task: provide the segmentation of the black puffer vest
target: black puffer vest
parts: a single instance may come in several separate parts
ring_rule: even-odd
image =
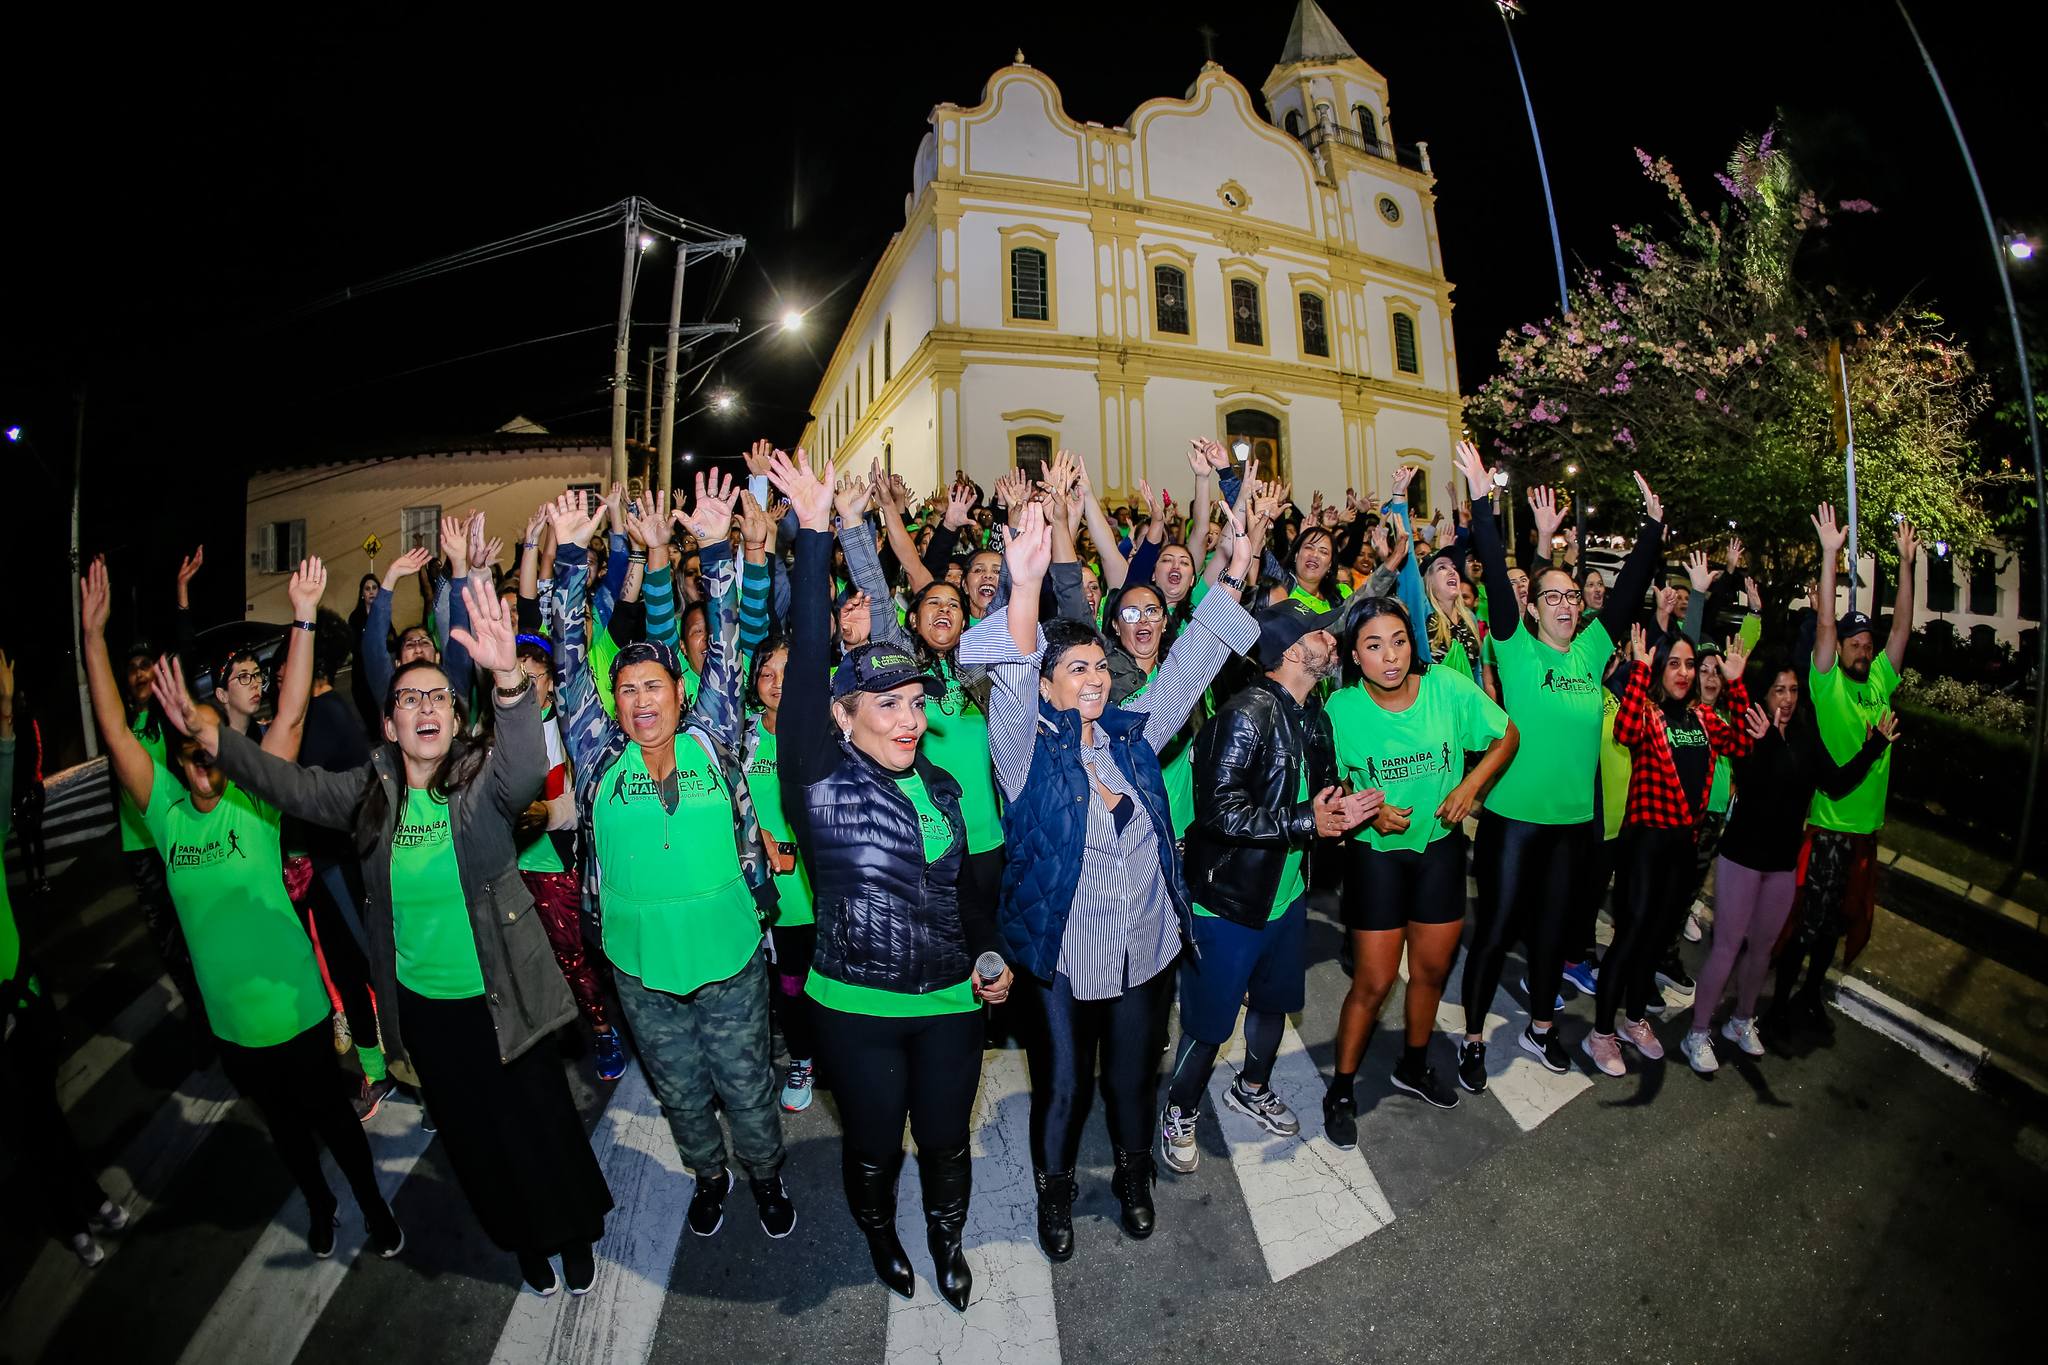
[[[952,846],[940,860],[927,864],[917,812],[891,775],[860,751],[842,741],[845,757],[834,773],[803,790],[805,832],[799,837],[812,877],[816,920],[814,971],[839,982],[917,995],[956,985],[971,974],[972,960],[959,912],[956,881],[966,842],[958,782],[919,754],[915,767],[931,799],[955,831]]]

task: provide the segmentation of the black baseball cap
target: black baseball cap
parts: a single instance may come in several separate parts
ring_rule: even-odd
[[[1439,550],[1425,559],[1420,572],[1425,579],[1440,560],[1450,565],[1454,571],[1460,584],[1466,581],[1468,577],[1465,565],[1467,551],[1460,547],[1450,546]]]
[[[881,642],[871,642],[856,648],[845,655],[832,679],[832,695],[836,700],[857,692],[877,693],[890,691],[911,682],[921,683],[929,699],[945,695],[945,685],[939,678],[922,667],[915,658],[899,646]]]
[[[1837,625],[1837,640],[1845,640],[1859,634],[1873,633],[1874,628],[1870,617],[1859,611],[1852,610],[1839,618]]]
[[[1260,665],[1269,669],[1277,666],[1285,652],[1307,634],[1331,628],[1338,615],[1337,611],[1316,613],[1298,600],[1289,598],[1258,613],[1259,637],[1255,650],[1255,656]]]

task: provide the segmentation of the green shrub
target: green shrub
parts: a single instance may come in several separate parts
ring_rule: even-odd
[[[1908,705],[1969,722],[1990,731],[2019,736],[2030,733],[2032,725],[2031,708],[2019,699],[1994,689],[1948,677],[1925,678],[1915,669],[1907,668],[1902,675],[1901,695],[1911,694]]]
[[[1894,699],[1902,730],[1893,751],[1889,795],[1890,802],[1918,809],[1931,821],[1981,846],[2011,852],[2028,757],[2029,736],[1988,727],[1955,711],[1938,683]]]

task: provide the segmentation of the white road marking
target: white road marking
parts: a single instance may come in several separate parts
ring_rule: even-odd
[[[60,1066],[57,1079],[59,1104],[67,1111],[88,1092],[173,1010],[182,1004],[182,995],[167,973],[149,985],[107,1025],[106,1030],[87,1039]]]
[[[1972,1089],[1987,1054],[1982,1045],[1886,994],[1866,981],[1845,975],[1840,978],[1834,1004],[1844,1014],[1916,1054],[1943,1074]]]
[[[1561,1076],[1548,1070],[1534,1055],[1521,1049],[1520,1040],[1529,1018],[1504,988],[1497,991],[1485,1023],[1487,1093],[1496,1099],[1523,1132],[1533,1130],[1575,1098],[1592,1088],[1593,1082],[1575,1065]],[[1453,973],[1453,984],[1438,1007],[1438,1025],[1458,1043],[1466,1036],[1466,1013],[1462,1003],[1452,1001],[1457,973]]]
[[[1285,1026],[1271,1079],[1273,1090],[1295,1111],[1302,1127],[1298,1137],[1276,1137],[1223,1102],[1244,1052],[1241,1032],[1228,1044],[1210,1081],[1208,1101],[1222,1128],[1269,1275],[1275,1282],[1313,1265],[1390,1224],[1395,1215],[1361,1151],[1337,1149],[1323,1134],[1322,1099],[1326,1087],[1292,1024]]]
[[[889,1294],[886,1359],[892,1365],[969,1365],[1000,1361],[1004,1365],[1057,1365],[1061,1357],[1051,1271],[1036,1243],[1036,1198],[1029,1148],[1028,1068],[1022,1051],[1011,1049],[985,1052],[981,1086],[972,1118],[973,1190],[963,1244],[974,1276],[973,1294],[965,1314],[955,1311],[934,1290],[915,1155],[906,1163],[898,1189],[898,1233],[919,1275],[914,1299]]]
[[[236,1093],[217,1068],[189,1075],[161,1106],[100,1179],[110,1198],[128,1209],[131,1230],[98,1238],[109,1259],[117,1253],[137,1222],[145,1217],[180,1168],[237,1100]],[[37,1360],[96,1272],[86,1270],[66,1246],[48,1241],[4,1308],[9,1347],[17,1359]]]
[[[521,1288],[491,1357],[493,1365],[641,1365],[650,1358],[693,1186],[683,1167],[667,1122],[636,1061],[620,1081],[592,1143],[616,1203],[596,1252],[597,1275],[590,1293],[578,1299],[562,1291],[545,1300]]]
[[[335,1255],[322,1261],[307,1249],[307,1209],[296,1188],[259,1238],[181,1353],[179,1365],[207,1365],[226,1360],[287,1362],[295,1358],[365,1243],[362,1217],[347,1186],[329,1156],[323,1152],[323,1169],[342,1206]],[[408,1177],[433,1136],[421,1127],[416,1104],[387,1101],[368,1125],[381,1193],[389,1200]]]

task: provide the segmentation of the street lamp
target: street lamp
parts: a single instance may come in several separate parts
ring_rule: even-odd
[[[2032,260],[2035,250],[2034,243],[2024,235],[2013,234],[2006,240],[2006,250],[2014,261],[2025,262]]]
[[[654,236],[643,234],[638,239],[638,246],[640,251],[644,252],[650,249],[654,245],[655,241]]]
[[[728,411],[733,407],[735,400],[734,396],[729,392],[720,392],[712,396],[710,404],[713,410],[723,413]]]
[[[784,312],[781,319],[781,329],[786,333],[792,333],[800,330],[804,321],[804,313],[798,310],[791,309]]]
[[[21,440],[23,432],[21,426],[9,426],[5,431],[5,435],[7,440],[12,443],[17,443]]]
[[[1252,447],[1247,440],[1240,438],[1233,443],[1232,448],[1233,453],[1238,462],[1242,463],[1248,460]]]

